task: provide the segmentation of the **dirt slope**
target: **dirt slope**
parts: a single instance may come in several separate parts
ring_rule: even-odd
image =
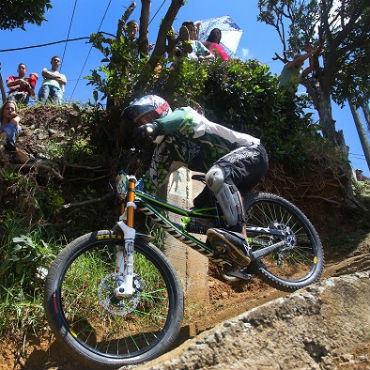
[[[183,332],[176,345],[178,349],[168,353],[166,359],[175,360],[184,347],[189,345],[188,340],[194,337],[195,343],[201,335],[204,339],[205,331],[220,323],[280,298],[285,297],[289,299],[290,295],[272,288],[256,279],[246,286],[234,290],[228,285],[210,276],[210,303],[207,307],[187,309]],[[48,370],[68,370],[81,369],[81,365],[64,352],[45,327],[44,332],[38,333],[35,338],[27,338],[30,342],[25,344],[24,355],[18,350],[22,348],[21,338],[16,348],[13,342],[3,337],[0,346],[0,370],[19,369]],[[20,138],[20,142],[28,151],[36,156],[42,154],[47,143],[55,137],[65,140],[67,130],[74,128],[71,124],[74,112],[67,112],[63,113],[66,117],[59,118],[55,113],[55,108],[49,110],[24,112],[29,115],[28,124],[24,125],[24,136]],[[356,233],[356,239],[348,241],[346,245],[338,245],[337,251],[331,250],[322,280],[331,277],[336,277],[370,270],[369,243],[369,233],[363,241],[358,241]],[[318,209],[313,200],[303,210],[309,215],[314,215],[318,228],[320,235],[326,232],[326,237],[332,239],[336,237],[337,229],[353,234],[353,222],[346,222],[348,215],[339,215],[329,207],[327,202],[323,203],[322,209]],[[370,369],[368,356],[369,350],[369,340],[365,338],[357,347],[342,352],[339,344],[335,355],[331,356],[332,367],[328,358],[325,366],[329,369]],[[295,359],[296,343],[287,341],[281,345],[285,358]],[[229,358],[229,363],[219,363],[208,364],[209,368],[231,368],[235,358],[225,354],[224,358]],[[274,330],[269,332],[259,333],[261,337],[260,346],[279,330]],[[290,368],[308,369],[313,364],[298,365],[298,362],[290,361]],[[274,182],[274,187],[270,190],[287,188],[287,192],[291,193],[291,186]],[[259,364],[255,369],[275,369],[277,364]],[[178,369],[195,368],[194,362],[177,366]],[[279,347],[274,347],[273,352],[277,359],[281,353]],[[295,184],[297,188],[296,194],[307,193]],[[310,187],[313,181],[306,181],[306,186]],[[356,308],[357,302],[350,297],[351,301]],[[63,123],[68,122],[70,126],[63,127]],[[330,199],[329,193],[325,193],[326,198]],[[287,332],[286,337],[290,338],[291,334]],[[324,196],[322,188],[319,193]],[[332,322],[334,329],[337,324]],[[64,133],[59,132],[64,128]],[[284,180],[284,176],[278,175]],[[320,324],[316,322],[318,329]],[[370,291],[367,286],[366,292]]]
[[[262,307],[260,315],[264,315],[266,305],[276,302],[294,302],[301,293],[288,294],[272,288],[256,279],[249,285],[237,291],[214,278],[210,278],[210,305],[199,310],[195,310],[188,314],[181,336],[176,344],[178,348],[166,354],[159,362],[174,360],[177,364],[176,369],[192,369],[205,368],[205,364],[201,362],[201,367],[197,367],[194,358],[199,355],[192,355],[192,362],[182,363],[187,348],[220,330],[219,328],[229,324],[221,324],[210,334],[206,330],[214,327],[218,323],[242,320],[246,322],[250,319],[239,318],[233,319],[238,315],[252,315],[246,311],[255,312],[258,307]],[[22,358],[14,350],[14,346],[3,342],[0,346],[0,369],[5,370],[22,368],[36,370],[46,369],[51,370],[68,370],[81,369],[81,365],[64,352],[46,331],[41,338],[35,338],[31,345],[27,346],[26,351],[27,355]],[[307,303],[296,319],[302,318],[300,323],[290,322],[288,329],[284,328],[284,319],[276,326],[271,326],[268,331],[261,330],[266,326],[269,319],[259,328],[255,328],[261,348],[271,341],[270,336],[278,338],[281,329],[281,335],[288,339],[282,344],[271,349],[275,359],[284,354],[285,361],[289,361],[289,369],[298,368],[302,369],[321,368],[308,363],[299,365],[298,359],[295,353],[298,344],[293,341],[296,335],[292,331],[296,325],[301,332],[305,327],[316,327],[317,331],[310,331],[306,333],[306,341],[309,347],[309,335],[314,336],[317,342],[324,342],[325,334],[322,330],[322,325],[317,321],[308,325],[309,312],[315,309],[319,311],[317,300],[304,298]],[[370,369],[369,358],[369,336],[356,341],[356,346],[350,347],[344,347],[339,342],[335,350],[327,354],[326,365],[321,369]],[[327,278],[341,276],[358,272],[370,270],[370,233],[359,247],[344,260],[333,263],[327,265],[321,280],[324,285],[330,286],[331,282],[325,282]],[[361,278],[362,293],[349,295],[345,298],[351,302],[351,306],[357,313],[359,305],[367,305],[367,314],[369,318],[369,282],[367,273],[366,278]],[[231,349],[223,358],[227,358],[229,362],[220,362],[207,365],[209,369],[223,368],[246,369],[246,365],[233,357]],[[349,334],[353,337],[339,336],[336,340],[344,343],[352,341],[355,336],[353,332],[354,328],[363,318],[363,313],[361,317],[354,316],[348,311],[344,311],[348,314]],[[253,369],[276,369],[275,364],[273,360],[270,364],[255,363]],[[329,322],[334,331],[339,331],[343,324],[336,321],[335,317]],[[306,289],[310,296],[321,289],[315,285]],[[351,284],[351,279],[345,283],[347,291],[357,292],[359,288],[348,288]],[[368,323],[364,321],[363,330],[369,329]],[[285,305],[275,309],[277,315]],[[250,352],[255,352],[257,348],[250,348]],[[296,317],[292,311],[288,316]],[[325,320],[317,316],[314,320]],[[235,335],[227,340],[232,342]],[[360,297],[365,297],[365,301],[361,300]],[[181,356],[181,366],[178,361]],[[366,307],[360,311],[366,311]]]

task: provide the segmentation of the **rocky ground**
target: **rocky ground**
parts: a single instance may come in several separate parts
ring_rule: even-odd
[[[341,228],[342,233],[347,230],[356,237],[349,236],[345,244],[337,242],[338,248],[327,251],[327,262],[321,282],[291,295],[272,288],[257,279],[242,287],[233,288],[214,277],[209,277],[209,305],[201,307],[186,307],[184,328],[174,349],[152,363],[130,368],[135,370],[158,369],[290,369],[361,370],[370,369],[369,324],[370,310],[369,306],[370,234],[365,237],[361,234],[352,233],[352,223],[347,223],[344,215],[342,220],[324,209],[328,203],[324,203],[324,208],[318,212],[316,207],[311,213],[315,215],[319,225],[328,225],[333,232],[326,237],[336,238],[336,227]],[[45,327],[44,332],[38,334],[22,347],[25,355],[20,356],[21,343],[15,350],[14,343],[3,337],[0,346],[0,370],[21,369],[43,370],[72,370],[84,368],[64,352]],[[19,139],[22,147],[37,158],[45,160],[45,149],[54,138],[61,142],[68,139],[67,130],[75,131],[74,111],[63,112],[66,117],[58,118],[54,108],[50,107],[50,113],[46,110],[28,112],[28,124],[23,125],[24,135]],[[66,176],[65,167],[55,169],[51,176]],[[67,120],[71,125],[61,130]],[[43,171],[52,171],[48,166]],[[321,235],[326,230],[318,230]],[[300,188],[296,193],[302,193]]]
[[[214,278],[210,278],[210,305],[199,310],[188,311],[181,337],[177,343],[176,348],[150,363],[129,368],[131,370],[212,369],[237,369],[250,370],[284,369],[363,370],[370,369],[370,299],[369,295],[370,249],[370,233],[359,247],[344,260],[328,264],[320,282],[297,292],[290,294],[273,289],[256,279],[248,286],[237,291]],[[64,352],[46,331],[42,338],[36,338],[26,349],[27,356],[17,362],[13,347],[4,343],[0,344],[0,369],[65,370],[81,369],[81,365]]]
[[[307,288],[257,307],[232,319],[224,321],[213,328],[186,342],[179,348],[147,364],[129,368],[134,370],[217,369],[330,369],[370,369],[369,348],[369,271],[336,277],[331,277]]]

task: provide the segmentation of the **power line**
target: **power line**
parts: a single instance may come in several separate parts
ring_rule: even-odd
[[[90,36],[85,36],[87,37],[81,37],[70,39],[61,40],[47,43],[34,45],[23,47],[7,49],[0,49],[0,52],[6,52],[23,50],[28,49],[41,47],[48,46],[55,44],[73,41],[76,41],[86,39],[90,39]],[[104,32],[98,32],[96,33],[103,34],[114,37],[116,36],[112,34]]]
[[[71,28],[74,16],[77,3],[78,0],[75,0],[75,1],[71,17],[67,34],[67,39],[69,39]],[[66,50],[67,46],[67,41],[65,44],[63,53],[61,62],[60,71],[61,71],[63,63]]]
[[[363,154],[351,153],[347,153],[354,156],[365,157]]]
[[[80,72],[79,76],[75,85],[72,92],[71,97],[72,98],[76,88],[80,80],[82,74],[85,67],[90,54],[93,46],[91,46],[84,62]],[[110,6],[112,0],[109,0],[109,2],[106,8],[103,16],[99,25],[97,33],[98,32],[99,34],[99,32],[104,20]]]
[[[160,6],[149,22],[148,26],[149,24],[150,26],[150,24],[156,16],[166,1],[167,0],[163,0],[162,4]]]

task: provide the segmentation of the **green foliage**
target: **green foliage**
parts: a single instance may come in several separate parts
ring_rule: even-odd
[[[19,291],[18,281],[16,280],[8,287],[0,286],[0,313],[0,335],[4,334],[11,335],[12,339],[19,344],[25,342],[29,333],[36,334],[37,329],[44,325],[44,311],[42,303],[41,288],[39,288],[37,293],[33,296],[24,296],[21,291]]]
[[[27,221],[19,214],[13,211],[8,211],[2,215],[0,229],[2,237],[0,243],[0,333],[6,331],[15,334],[21,331],[25,337],[28,332],[36,329],[43,321],[42,297],[43,281],[40,275],[40,268],[47,268],[52,260],[55,258],[56,251],[60,248],[60,243],[55,240],[51,235],[47,235],[41,228],[35,228],[30,232]]]
[[[293,53],[301,53],[304,45],[309,44],[315,47],[320,45],[322,57],[319,62],[322,67],[316,72],[320,77],[320,88],[314,88],[309,92],[312,96],[314,91],[321,89],[321,93],[329,93],[336,103],[343,105],[348,98],[352,100],[359,106],[370,97],[369,79],[370,59],[370,4],[368,0],[344,0],[340,1],[312,0],[295,1],[291,0],[258,0],[259,12],[258,20],[272,26],[277,32],[282,43],[284,57],[289,57],[286,52],[290,49]],[[311,78],[306,84],[310,83],[316,87],[317,78]],[[321,99],[320,95],[315,99]]]
[[[213,121],[221,123],[236,130],[249,133],[261,138],[268,150],[271,158],[279,160],[290,157],[303,162],[305,158],[304,151],[304,141],[306,136],[315,136],[318,128],[312,124],[310,117],[304,110],[307,106],[306,100],[285,93],[278,88],[276,76],[271,75],[268,67],[254,60],[244,62],[235,58],[227,62],[217,59],[211,63],[188,60],[184,58],[178,61],[169,68],[164,67],[159,75],[148,80],[149,82],[138,87],[141,68],[144,66],[132,49],[135,45],[124,37],[107,42],[100,34],[93,37],[94,44],[104,55],[109,64],[100,68],[105,74],[104,78],[95,71],[89,81],[105,96],[109,96],[121,109],[131,98],[147,93],[157,94],[168,100],[173,108],[189,105],[200,111],[204,109],[207,117]],[[128,123],[117,136],[126,138],[124,145],[130,145],[129,137],[132,129]],[[109,45],[103,48],[103,42]],[[171,61],[164,61],[164,66]],[[113,129],[113,134],[118,132]]]
[[[202,102],[205,89],[205,84],[209,75],[209,64],[192,60],[182,59],[175,66],[175,68],[167,68],[163,70],[153,87],[153,92],[162,96],[169,101],[172,105],[177,107],[179,106],[196,105]]]
[[[209,66],[208,75],[203,94],[204,106],[206,110],[206,116],[213,121],[222,123],[235,130],[248,133],[260,138],[268,150],[271,159],[281,160],[294,157],[294,161],[304,158],[305,147],[304,142],[306,137],[316,136],[317,127],[313,126],[309,114],[303,112],[307,105],[304,99],[288,94],[278,88],[277,83],[277,77],[272,75],[266,65],[262,65],[258,61],[252,60],[245,62],[236,59],[229,62],[218,61]]]
[[[63,207],[64,201],[61,189],[47,188],[45,192],[36,192],[35,197],[38,207],[40,210],[43,218],[47,220],[49,219],[52,220],[56,213],[60,212]]]
[[[56,246],[53,246],[52,239],[47,242],[43,239],[43,231],[39,228],[35,228],[30,232],[28,231],[26,221],[21,219],[17,213],[10,211],[5,215],[1,228],[2,234],[7,236],[2,239],[0,254],[1,254],[0,271],[0,281],[1,285],[6,287],[10,283],[14,284],[16,280],[21,285],[20,289],[24,292],[30,293],[37,284],[35,277],[36,272],[38,267],[47,266],[55,256]]]
[[[0,29],[5,30],[5,29],[12,30],[15,28],[20,28],[25,30],[25,23],[28,23],[40,25],[45,19],[44,16],[44,12],[52,7],[50,0],[30,0],[26,1],[10,0],[5,1],[1,1],[0,4]]]
[[[364,202],[370,203],[370,180],[367,180],[363,181],[353,181],[353,186],[354,192],[357,197],[359,197],[363,198]]]
[[[139,59],[139,55],[137,42],[126,36],[122,36],[119,38],[106,39],[100,34],[92,34],[90,40],[94,47],[101,51],[104,57],[101,61],[103,63],[97,70],[93,70],[91,75],[85,77],[89,80],[89,84],[94,85],[96,88],[94,96],[97,97],[99,92],[102,94],[101,99],[107,98],[114,102],[125,101],[129,100],[141,77],[144,72],[143,69],[146,63],[146,59]]]

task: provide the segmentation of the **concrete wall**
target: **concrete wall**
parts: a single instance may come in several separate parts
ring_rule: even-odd
[[[165,246],[165,253],[175,268],[182,283],[184,291],[185,297],[188,303],[208,303],[208,259],[172,236],[166,233],[164,242]],[[187,209],[191,207],[193,198],[202,190],[203,186],[200,182],[191,180],[192,172],[187,169],[182,167],[171,174],[167,188],[167,202]],[[181,216],[169,214],[171,221],[180,222]]]

